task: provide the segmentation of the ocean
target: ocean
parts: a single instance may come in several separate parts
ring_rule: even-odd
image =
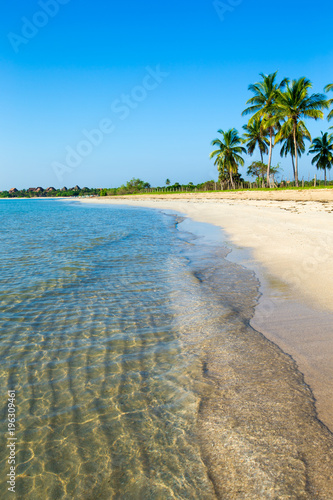
[[[121,206],[82,205],[74,200],[0,200],[0,263],[0,337],[1,421],[0,476],[1,498],[12,498],[8,482],[10,450],[15,458],[15,496],[23,500],[80,499],[261,499],[325,499],[325,478],[333,462],[331,433],[317,420],[313,397],[294,361],[249,325],[259,297],[259,283],[253,272],[227,259],[229,251],[219,230],[193,223],[179,215],[150,209]],[[13,423],[15,446],[9,449],[8,421]]]

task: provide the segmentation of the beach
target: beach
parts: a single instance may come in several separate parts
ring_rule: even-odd
[[[332,310],[311,285],[318,276],[330,291],[329,274],[324,272],[330,261],[329,204],[269,201],[208,199],[201,195],[176,199],[149,197],[100,198],[48,200],[3,200],[0,204],[3,226],[0,258],[2,265],[0,327],[1,377],[2,398],[6,402],[7,390],[14,390],[19,424],[14,434],[17,441],[17,492],[20,498],[118,498],[249,499],[330,500],[333,487],[333,438],[331,422],[331,338]],[[0,482],[5,487],[8,473],[7,450],[4,446],[0,454]],[[313,252],[314,268],[306,267],[316,240],[320,253]],[[299,259],[291,251],[282,253],[287,243]],[[20,232],[15,230],[20,219]]]
[[[297,191],[254,191],[227,193],[174,193],[166,195],[149,195],[97,198],[80,201],[91,203],[122,204],[148,207],[176,212],[199,222],[213,224],[223,230],[230,250],[229,259],[254,271],[261,283],[261,296],[251,326],[277,345],[295,360],[306,384],[310,387],[315,398],[318,417],[329,429],[333,431],[333,343],[333,269],[331,265],[333,254],[333,228],[332,224],[333,202],[333,191],[324,189]]]

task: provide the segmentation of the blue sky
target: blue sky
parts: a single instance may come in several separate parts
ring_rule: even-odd
[[[260,72],[269,73],[279,70],[278,76],[294,78],[306,76],[312,80],[314,92],[321,92],[326,84],[333,82],[333,50],[331,40],[332,3],[327,0],[322,1],[319,8],[312,2],[282,0],[278,4],[260,0],[225,0],[226,11],[218,13],[213,2],[201,0],[176,2],[136,1],[118,2],[65,0],[15,1],[0,6],[0,55],[0,190],[36,186],[70,187],[76,184],[97,187],[117,186],[135,176],[156,185],[162,185],[168,176],[172,182],[200,182],[217,177],[217,171],[209,157],[211,140],[216,137],[218,129],[237,128],[240,132],[245,121],[241,114],[250,95],[247,89],[249,83],[258,81]],[[315,171],[310,156],[304,155],[300,163],[300,178],[312,177]],[[280,160],[285,178],[291,178],[290,160],[281,160],[277,147],[273,154],[273,166]],[[308,123],[313,137],[329,126],[326,121]],[[258,156],[246,158],[246,166]]]

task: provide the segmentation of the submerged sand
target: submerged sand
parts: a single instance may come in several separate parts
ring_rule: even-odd
[[[257,191],[225,193],[154,195],[114,197],[82,200],[89,202],[123,204],[173,210],[186,215],[197,221],[214,224],[222,228],[233,251],[229,257],[254,270],[260,279],[262,296],[251,325],[275,343],[285,352],[293,357],[314,395],[319,418],[329,429],[333,430],[333,226],[333,190],[306,190],[302,191]]]
[[[331,500],[333,488],[333,420],[332,392],[333,388],[333,316],[332,303],[333,283],[331,270],[333,229],[332,224],[333,201],[321,202],[310,198],[327,195],[307,192],[308,199],[301,202],[292,200],[246,199],[247,193],[242,193],[242,199],[222,199],[221,193],[163,197],[128,197],[92,200],[98,203],[111,203],[149,207],[184,214],[197,221],[214,224],[223,229],[226,241],[231,250],[228,259],[253,271],[260,282],[262,297],[256,307],[257,294],[251,289],[249,276],[257,283],[254,275],[222,258],[219,264],[222,268],[224,291],[209,258],[203,267],[210,270],[201,284],[204,293],[196,306],[206,310],[207,320],[203,325],[201,313],[197,323],[192,307],[190,320],[180,325],[179,331],[183,339],[189,339],[202,363],[202,376],[206,383],[204,389],[197,389],[201,395],[196,433],[199,438],[202,458],[215,490],[214,497],[232,500],[240,499]],[[210,306],[217,301],[220,318],[210,314]],[[253,298],[247,303],[239,290],[244,284],[244,272],[247,296]],[[224,304],[232,304],[232,309],[224,311]],[[262,197],[272,196],[272,192],[258,194]],[[226,271],[229,265],[234,269],[231,274]],[[221,331],[221,324],[230,326]],[[229,297],[228,287],[234,292]],[[255,307],[255,315],[249,323]]]

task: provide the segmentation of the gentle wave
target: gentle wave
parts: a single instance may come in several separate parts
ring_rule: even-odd
[[[124,499],[128,500],[205,499],[332,499],[333,437],[317,419],[312,395],[292,359],[249,326],[258,297],[258,282],[252,273],[225,259],[228,251],[220,242],[209,242],[177,227],[184,219],[149,210],[120,207],[89,207],[66,202],[16,200],[1,203],[0,258],[3,272],[0,277],[0,386],[2,410],[0,424],[5,430],[7,389],[17,389],[17,498],[26,500],[77,499]],[[4,445],[0,450],[0,479],[2,491],[6,491],[7,451]]]

